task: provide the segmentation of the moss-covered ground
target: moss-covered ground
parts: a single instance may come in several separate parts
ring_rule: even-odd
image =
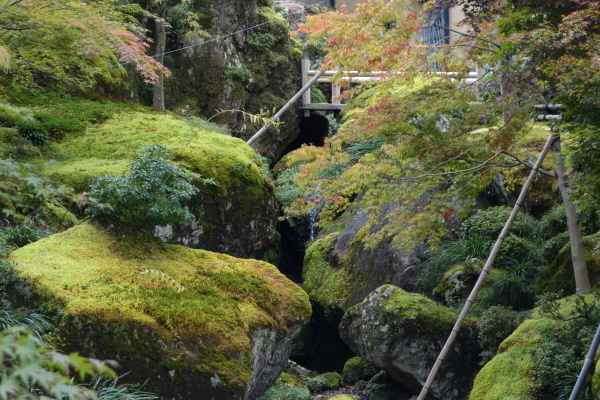
[[[34,292],[42,294],[51,307],[64,310],[63,323],[56,333],[58,341],[68,350],[79,350],[91,356],[115,358],[126,365],[129,358],[154,360],[162,365],[139,362],[149,373],[159,368],[169,371],[174,382],[181,371],[193,369],[201,373],[216,374],[224,385],[233,389],[243,387],[248,380],[252,365],[251,332],[259,326],[269,326],[282,333],[290,326],[310,316],[311,310],[306,294],[269,264],[254,260],[243,260],[220,254],[171,245],[130,232],[109,232],[89,221],[64,232],[39,241],[14,252],[10,259],[16,263],[18,273],[30,283]],[[102,337],[98,342],[90,340],[86,333]],[[157,357],[157,351],[167,356]]]

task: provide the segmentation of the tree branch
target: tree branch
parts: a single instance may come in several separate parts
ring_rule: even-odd
[[[433,24],[432,26],[444,29],[448,29],[448,30],[463,36],[472,38],[474,39],[483,41],[491,44],[495,46],[499,49],[501,49],[500,45],[490,40],[479,37],[462,32],[459,31],[446,26],[444,26],[437,24]]]
[[[449,47],[469,47],[487,51],[491,52],[495,54],[499,53],[499,51],[471,44],[450,44]]]

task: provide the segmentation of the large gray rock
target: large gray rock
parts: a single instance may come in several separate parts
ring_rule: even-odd
[[[416,394],[420,391],[429,373],[455,322],[457,315],[448,309],[419,294],[409,293],[391,285],[384,285],[374,291],[361,303],[349,309],[344,316],[340,328],[341,337],[355,353],[385,371],[404,387]],[[430,390],[430,396],[440,400],[458,400],[465,399],[477,370],[480,351],[474,329],[474,321],[466,320],[453,346],[447,356]]]

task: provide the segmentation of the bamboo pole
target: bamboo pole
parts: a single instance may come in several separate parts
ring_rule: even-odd
[[[282,107],[273,117],[273,121],[277,121],[303,94],[305,92],[314,84],[323,73],[324,72],[320,71],[309,81],[289,100],[287,104]],[[250,138],[246,143],[249,145],[253,144],[267,129],[269,127],[265,125]]]
[[[595,355],[600,344],[600,325],[599,323],[597,330],[590,347],[582,369],[577,381],[569,398],[569,400],[577,400],[584,384],[587,376],[593,366],[594,362]]]
[[[500,249],[500,247],[515,219],[526,196],[527,192],[539,170],[543,161],[556,137],[551,134],[548,138],[544,147],[526,182],[523,187],[511,214],[508,219],[493,248],[482,271],[463,308],[447,340],[430,372],[429,376],[424,384],[417,400],[425,400],[428,392],[443,361],[450,349],[470,308],[474,302],[477,295]]]

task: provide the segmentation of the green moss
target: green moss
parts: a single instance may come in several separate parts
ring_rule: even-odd
[[[311,392],[319,392],[325,390],[338,389],[342,384],[342,377],[338,373],[333,372],[329,372],[310,378],[305,381],[307,386]]]
[[[346,394],[340,394],[333,397],[327,399],[329,400],[353,400],[357,399],[353,396]]]
[[[404,321],[417,320],[431,332],[436,333],[447,329],[453,325],[457,318],[457,314],[447,308],[420,294],[407,292],[391,285],[384,285],[379,289],[383,293],[389,287],[394,288],[391,295],[383,300],[382,304],[387,310],[392,311],[395,319]],[[472,326],[476,323],[472,318],[466,318],[462,326]]]
[[[600,399],[600,361],[596,362],[595,371],[592,380],[592,388],[593,398],[596,399]]]
[[[277,399],[296,400],[311,400],[311,395],[309,390],[300,379],[292,375],[282,373],[274,385],[261,395],[257,400],[273,400]]]
[[[332,312],[337,306],[338,302],[343,301],[348,297],[350,291],[348,271],[344,268],[336,268],[332,266],[330,262],[331,252],[335,243],[336,238],[336,234],[331,234],[317,241],[307,249],[302,273],[304,290],[308,293],[312,300],[315,301],[324,307],[326,314]]]
[[[207,375],[217,374],[226,387],[241,387],[247,382],[252,364],[252,351],[248,330],[260,326],[271,326],[282,333],[299,319],[307,318],[311,311],[306,294],[269,264],[255,260],[242,260],[221,254],[167,244],[130,232],[107,232],[89,221],[64,232],[41,240],[12,253],[11,260],[17,263],[16,271],[32,285],[34,292],[39,293],[53,306],[64,310],[65,317],[56,334],[67,348],[75,343],[78,350],[92,356],[131,360],[148,360],[148,365],[126,365],[132,368],[152,369],[161,368],[180,372],[192,369]],[[87,333],[97,338],[82,342],[81,337]],[[157,360],[157,354],[172,354]]]
[[[476,377],[473,388],[468,400],[488,400],[531,399],[533,394],[535,382],[535,361],[533,357],[538,345],[542,339],[540,331],[554,322],[547,319],[532,319],[526,321],[512,334],[502,342],[496,356],[486,364]]]
[[[558,292],[562,290],[567,294],[575,293],[575,285],[572,262],[570,243],[567,243],[558,253],[555,257],[556,261],[545,270],[540,277],[540,283],[538,289],[538,293]],[[589,277],[593,289],[600,289],[600,232],[591,235],[583,237],[584,251]]]
[[[367,361],[360,357],[353,357],[346,362],[343,368],[343,376],[345,381],[349,383],[354,383],[363,380],[368,380],[374,377],[380,370],[376,367]]]

